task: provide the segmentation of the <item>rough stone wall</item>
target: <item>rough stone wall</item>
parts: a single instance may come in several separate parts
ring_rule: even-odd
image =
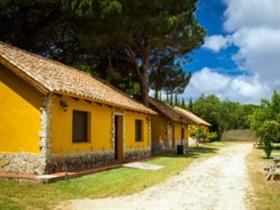
[[[30,154],[21,153],[19,154],[0,154],[0,172],[13,173],[20,173],[35,174],[39,175],[43,174],[43,173],[45,169],[45,164],[44,159],[42,159],[40,155],[36,155]]]
[[[223,132],[221,137],[222,141],[256,141],[256,136],[254,131],[247,129],[237,129],[235,130],[231,130]]]
[[[51,155],[48,161],[47,166],[47,170],[46,168],[47,173],[51,173],[65,171],[70,171],[83,170],[92,168],[105,165],[112,164],[114,161],[114,155],[113,151],[102,151],[98,152],[88,152],[72,153],[60,155]]]
[[[125,150],[124,157],[125,161],[135,160],[139,160],[145,158],[147,158],[151,156],[151,148],[143,148],[141,149],[135,149]]]

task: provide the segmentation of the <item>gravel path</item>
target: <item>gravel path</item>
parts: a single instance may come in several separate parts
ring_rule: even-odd
[[[170,178],[163,182],[138,193],[127,196],[112,198],[89,200],[91,199],[75,200],[69,201],[66,205],[69,209],[86,210],[90,209],[103,210],[181,210],[185,210],[189,209],[194,210],[243,210],[247,209],[247,201],[246,197],[250,187],[245,160],[246,155],[251,151],[252,144],[235,144],[221,150],[218,154],[210,158],[201,161],[197,161],[183,171],[179,174]]]

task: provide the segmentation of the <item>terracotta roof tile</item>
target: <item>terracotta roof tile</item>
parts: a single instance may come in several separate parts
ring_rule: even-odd
[[[154,98],[150,97],[149,96],[148,102],[150,107],[158,112],[159,112],[172,121],[175,122],[188,124],[189,121],[185,118],[185,116],[181,114],[174,110],[174,108],[168,104],[164,102]]]
[[[193,113],[189,111],[178,107],[174,107],[174,108],[177,112],[182,114],[184,115],[191,120],[197,124],[200,124],[208,126],[212,126],[212,125],[204,120]]]
[[[155,114],[155,112],[125,94],[119,90],[107,84],[99,79],[94,78],[88,74],[66,65],[20,49],[4,43],[0,42],[0,62],[19,76],[28,82],[43,93],[56,93],[85,99],[127,109],[151,114]]]

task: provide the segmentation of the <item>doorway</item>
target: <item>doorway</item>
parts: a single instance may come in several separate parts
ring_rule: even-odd
[[[115,115],[114,120],[114,124],[115,128],[114,131],[114,146],[115,160],[118,161],[122,161],[123,159],[123,139],[124,123],[123,116],[121,115]]]
[[[175,139],[175,125],[172,125],[172,147],[175,148],[175,142],[176,144]]]

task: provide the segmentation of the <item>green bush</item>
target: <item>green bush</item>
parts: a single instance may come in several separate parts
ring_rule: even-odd
[[[274,121],[265,121],[257,132],[257,134],[261,139],[264,145],[264,152],[266,153],[266,157],[269,158],[270,158],[273,149],[272,144],[272,142],[278,142],[280,138],[280,125],[278,122]]]
[[[194,137],[200,140],[202,139],[206,139],[207,137],[207,135],[203,129],[199,127],[195,128],[191,133],[191,137]]]
[[[210,139],[208,140],[212,142],[213,141],[217,140],[218,136],[219,135],[215,132],[210,132],[209,134],[208,132],[207,138]]]

